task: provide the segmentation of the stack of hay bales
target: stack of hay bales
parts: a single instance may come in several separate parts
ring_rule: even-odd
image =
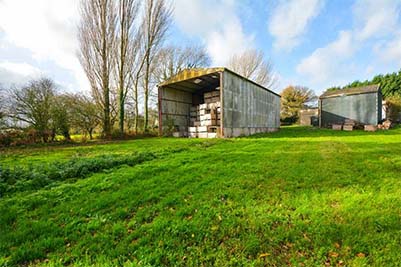
[[[189,137],[196,138],[215,138],[219,132],[220,126],[221,113],[220,100],[220,91],[212,91],[204,94],[204,104],[196,105],[191,107],[190,125],[191,125],[188,129]]]

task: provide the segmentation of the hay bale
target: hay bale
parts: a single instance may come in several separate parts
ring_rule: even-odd
[[[364,127],[364,131],[371,132],[376,132],[378,128],[377,126],[373,125],[365,125]]]

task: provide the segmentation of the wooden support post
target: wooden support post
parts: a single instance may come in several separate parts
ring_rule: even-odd
[[[224,87],[224,74],[223,76],[224,71],[221,71],[219,77],[220,75],[220,135],[222,138],[225,137],[224,134],[224,93],[223,89],[224,91],[223,85]]]
[[[162,87],[158,87],[158,105],[159,121],[159,136],[161,136],[163,135],[163,131],[162,114]]]

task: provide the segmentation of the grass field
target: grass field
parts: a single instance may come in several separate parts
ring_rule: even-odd
[[[244,266],[401,266],[401,128],[385,132],[367,133],[361,131],[343,132],[289,126],[276,133],[227,140],[147,139],[96,144],[12,149],[1,151],[0,202],[0,266],[28,265],[41,266]]]

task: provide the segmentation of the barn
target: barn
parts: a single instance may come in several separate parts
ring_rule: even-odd
[[[321,95],[319,99],[319,123],[320,127],[329,127],[336,124],[342,124],[347,120],[352,120],[359,124],[366,125],[378,125],[382,118],[382,96],[380,88],[380,85],[370,85],[361,87],[342,89],[340,90],[328,91]]]
[[[246,136],[258,133],[277,131],[280,125],[280,96],[274,92],[226,68],[204,68],[200,69],[186,69],[158,86],[159,131],[161,135],[171,135],[183,137],[205,138]]]

